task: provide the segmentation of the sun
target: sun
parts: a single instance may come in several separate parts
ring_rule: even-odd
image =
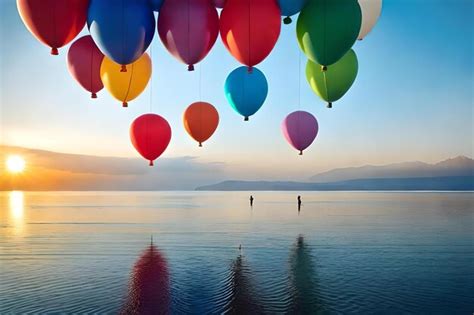
[[[25,162],[24,158],[18,155],[12,155],[7,158],[6,162],[6,166],[7,170],[11,173],[20,173],[24,171],[26,163]]]

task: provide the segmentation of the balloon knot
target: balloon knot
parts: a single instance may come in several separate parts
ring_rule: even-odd
[[[195,69],[194,70],[194,65],[190,64],[192,65],[188,65],[188,71],[194,71]]]
[[[244,119],[244,121],[249,121],[249,117],[247,116],[245,116]]]
[[[332,102],[329,102],[326,107],[328,108],[332,108]]]
[[[202,143],[200,141],[199,143],[199,147],[202,147]]]
[[[59,52],[57,48],[55,47],[54,46],[51,50],[51,55],[59,55]]]
[[[287,25],[292,23],[292,20],[290,16],[288,16],[284,18],[283,21],[284,24]]]
[[[121,69],[120,72],[127,72],[127,70],[126,65],[121,65]]]
[[[91,97],[92,99],[96,99],[97,98],[97,94],[95,93],[91,93]]]
[[[128,104],[125,100],[122,104],[123,107],[128,107]]]
[[[247,69],[248,73],[251,74],[253,73],[253,67],[251,66],[250,65]]]
[[[321,65],[321,71],[325,72],[325,70],[326,72],[328,68],[326,67],[328,66],[323,65],[322,67]]]
[[[299,154],[300,156],[303,155],[303,150],[300,150]]]
[[[150,160],[149,162],[149,166],[154,166],[153,160]]]

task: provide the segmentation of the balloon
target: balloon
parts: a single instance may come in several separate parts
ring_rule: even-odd
[[[67,57],[68,67],[69,71],[74,78],[83,88],[91,93],[91,98],[97,98],[96,93],[103,89],[103,84],[100,75],[101,64],[104,57],[93,41],[91,35],[86,35],[77,40],[70,46]]]
[[[294,147],[295,149],[300,151],[299,155],[302,155],[304,150],[312,144],[318,133],[318,123],[315,117],[311,113],[304,111],[295,111],[290,114],[283,120],[281,128],[284,136],[290,145]]]
[[[154,114],[144,114],[134,120],[130,128],[130,136],[132,144],[142,157],[150,161],[149,165],[153,167],[153,161],[163,154],[168,146],[171,139],[171,128],[167,121],[161,116]]]
[[[257,112],[263,104],[268,94],[268,84],[264,74],[259,69],[255,68],[253,72],[249,73],[245,67],[239,67],[230,73],[225,82],[225,94],[228,101],[234,110],[245,117],[244,121],[248,121],[249,117]]]
[[[219,31],[219,19],[217,11],[209,0],[174,0],[172,1],[165,1],[161,9],[158,19],[158,33],[163,43],[169,52],[179,60],[188,65],[188,71],[194,70],[194,65],[203,59],[209,52],[213,46],[217,38]]]
[[[275,0],[261,0],[257,1],[251,0],[227,0],[224,8],[221,13],[220,26],[220,33],[225,46],[234,57],[241,63],[248,66],[250,72],[252,67],[265,59],[269,54],[275,45],[279,36],[281,27],[280,14],[280,10]]]
[[[161,8],[161,7],[163,4],[164,0],[150,0],[151,2],[151,4],[153,11],[159,12]]]
[[[327,71],[321,71],[320,69],[321,65],[308,60],[306,71],[306,75],[308,82],[313,90],[318,95],[324,100],[328,102],[328,108],[332,108],[332,103],[338,100],[349,90],[356,78],[358,70],[358,61],[355,52],[351,49],[344,57],[334,64],[328,67]]]
[[[358,37],[359,40],[361,40],[372,30],[380,16],[382,8],[382,0],[359,0],[359,4],[361,9],[362,15],[362,23]]]
[[[298,17],[297,26],[297,35],[300,47],[309,59],[322,65],[323,69],[339,60],[352,46],[356,40],[360,30],[361,24],[361,11],[357,0],[311,0],[303,9]]]
[[[89,0],[71,0],[67,1],[61,0],[17,0],[17,6],[20,16],[28,30],[41,42],[51,48],[51,55],[58,55],[58,48],[62,47],[72,41],[82,30],[86,22]]]
[[[88,25],[90,33],[95,42],[99,48],[106,56],[122,66],[121,71],[126,72],[126,65],[131,64],[143,55],[153,39],[155,28],[155,18],[149,0],[118,1],[116,0],[91,0],[89,8],[88,19]]]
[[[121,66],[105,56],[101,66],[100,73],[102,81],[105,87],[113,97],[122,102],[124,108],[128,106],[128,102],[134,99],[140,95],[146,87],[151,76],[152,68],[152,63],[149,56],[146,52],[136,61],[129,66],[131,70],[126,72],[119,71]]]
[[[226,2],[226,0],[213,0],[213,3],[215,7],[222,9],[224,6]]]
[[[282,16],[287,16],[283,19],[284,24],[289,24],[293,21],[290,17],[290,16],[294,15],[301,11],[308,1],[309,0],[278,0],[278,1]]]
[[[185,111],[183,116],[183,120],[184,126],[189,135],[198,142],[201,148],[203,142],[210,138],[217,128],[219,121],[219,116],[217,111],[214,106],[208,103],[204,102],[195,102],[188,107]]]

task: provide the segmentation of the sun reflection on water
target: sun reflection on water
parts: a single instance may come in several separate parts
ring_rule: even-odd
[[[24,193],[21,191],[11,191],[9,194],[10,219],[14,230],[14,234],[19,234],[22,232],[24,225]]]

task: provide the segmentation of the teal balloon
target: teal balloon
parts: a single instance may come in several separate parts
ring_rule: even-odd
[[[285,24],[290,24],[291,20],[290,16],[294,15],[301,11],[308,1],[309,0],[278,0],[281,12],[281,15],[287,17],[283,20]]]
[[[224,91],[225,89],[225,95],[229,103],[236,112],[245,117],[246,120],[260,109],[264,102],[268,94],[268,84],[265,75],[257,68],[253,67],[251,72],[249,72],[248,67],[242,66],[232,71],[228,76],[225,82]]]
[[[356,41],[361,27],[362,15],[360,6],[357,0],[310,0],[300,13],[297,23],[297,36],[300,47],[309,59],[322,65],[328,66],[336,62],[346,54]]]
[[[358,71],[358,61],[355,53],[352,49],[337,62],[327,67],[326,71],[321,71],[321,65],[310,60],[308,60],[306,68],[306,76],[309,84],[314,92],[320,97],[328,103],[328,107],[332,107],[332,103],[343,97],[355,81]]]

